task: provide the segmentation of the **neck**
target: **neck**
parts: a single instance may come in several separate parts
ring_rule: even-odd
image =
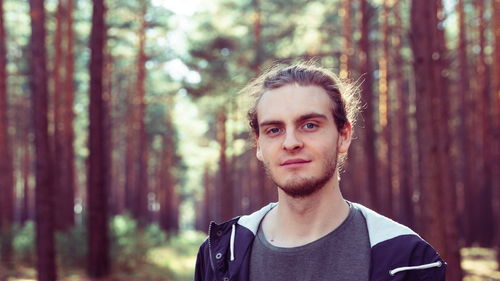
[[[337,177],[335,175],[331,181],[321,189],[309,196],[301,198],[293,198],[286,194],[278,188],[279,204],[266,215],[262,224],[264,233],[266,237],[273,245],[283,247],[294,247],[306,244],[316,240],[322,237],[337,228],[345,219],[349,212],[349,208],[340,191]]]

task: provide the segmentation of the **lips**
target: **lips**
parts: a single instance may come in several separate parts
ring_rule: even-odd
[[[297,158],[299,159],[290,159],[285,161],[280,164],[282,166],[298,166],[312,162],[309,160],[301,159]]]

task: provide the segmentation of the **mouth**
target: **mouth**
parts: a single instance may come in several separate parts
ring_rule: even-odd
[[[310,160],[300,159],[290,159],[281,163],[280,166],[287,167],[298,167],[307,164],[311,162]]]

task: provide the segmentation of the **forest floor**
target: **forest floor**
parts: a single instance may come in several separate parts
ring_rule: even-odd
[[[155,247],[149,251],[147,260],[135,268],[127,270],[116,271],[109,277],[98,281],[185,281],[193,279],[194,267],[198,246],[193,243],[190,247],[186,247],[185,243],[182,247],[171,246]],[[463,261],[462,266],[466,274],[463,281],[500,281],[500,271],[498,263],[494,260],[495,254],[493,250],[485,248],[464,248],[462,252]],[[36,272],[34,268],[29,266],[17,265],[15,269],[11,271],[10,278],[6,279],[0,279],[0,281],[36,281]],[[86,278],[83,269],[76,269],[72,270],[60,270],[59,275],[61,281],[88,281],[91,279]]]

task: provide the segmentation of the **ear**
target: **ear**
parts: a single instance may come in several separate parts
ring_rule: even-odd
[[[263,161],[262,150],[261,152],[260,146],[258,140],[258,139],[257,137],[255,141],[256,145],[256,156],[258,160]]]
[[[337,147],[338,153],[347,153],[349,147],[352,139],[352,132],[353,132],[351,124],[347,122],[343,129],[339,131],[339,137]]]

